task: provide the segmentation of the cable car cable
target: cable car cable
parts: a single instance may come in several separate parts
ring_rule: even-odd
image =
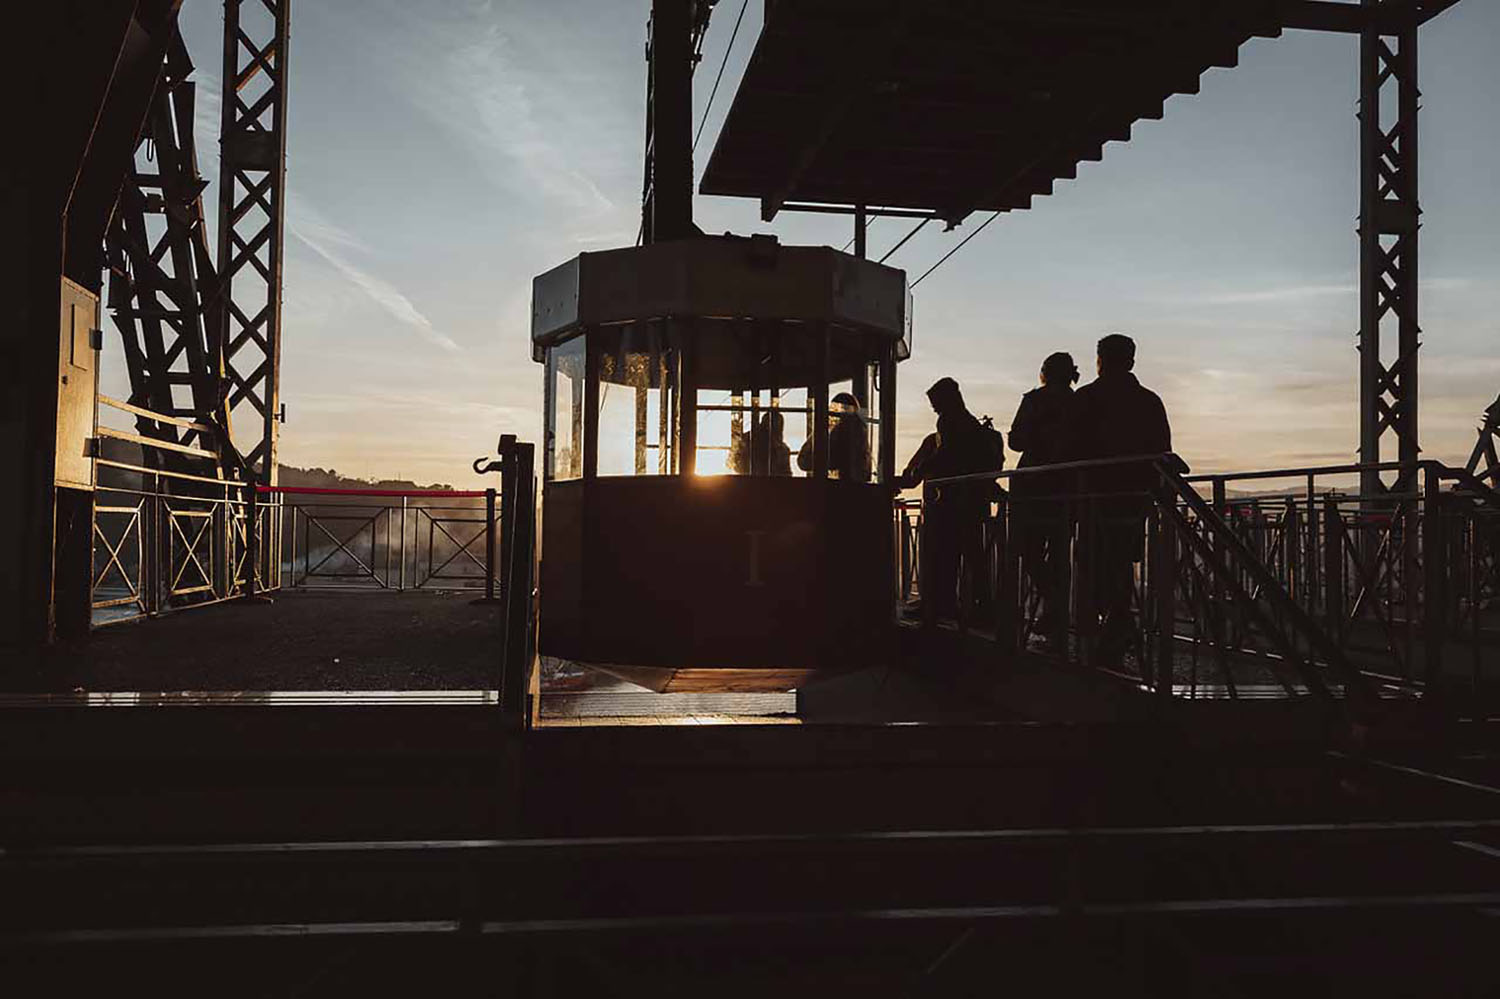
[[[726,68],[728,59],[733,49],[749,0],[744,0],[738,15],[708,100],[706,104],[695,135],[691,151],[695,152]]]
[[[914,288],[924,279],[950,258],[987,226],[1000,216],[1001,211],[997,210],[979,226],[910,284],[908,288]]]
[[[848,252],[850,248],[854,244],[857,239],[857,235],[851,237],[842,248],[840,252]],[[880,217],[878,215],[868,219],[866,223],[866,233]]]
[[[903,246],[933,219],[927,218],[921,221],[884,255],[879,259],[878,263],[883,263]]]

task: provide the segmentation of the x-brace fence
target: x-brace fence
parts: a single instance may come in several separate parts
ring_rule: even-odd
[[[495,491],[306,489],[279,487],[262,493],[282,496],[281,509],[287,528],[279,555],[288,573],[288,585],[296,589],[361,590],[449,589],[493,592],[500,573],[493,555],[496,526]]]

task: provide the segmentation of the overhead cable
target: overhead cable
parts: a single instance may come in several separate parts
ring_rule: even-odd
[[[879,259],[878,263],[883,263],[903,246],[933,219],[927,218],[921,221],[910,231],[894,246]]]
[[[997,210],[993,214],[929,268],[908,286],[914,288],[962,248],[1000,215],[1001,211]]]
[[[705,106],[693,140],[692,149],[695,152],[722,79],[739,30],[748,5],[749,0],[743,0],[741,8],[739,12],[707,102]]]

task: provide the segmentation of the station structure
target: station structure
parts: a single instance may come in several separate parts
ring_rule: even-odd
[[[718,0],[653,0],[649,24],[642,230],[637,246],[580,255],[535,277],[530,351],[546,387],[541,441],[507,438],[474,471],[501,473],[500,489],[429,496],[374,490],[303,506],[277,477],[291,0],[225,0],[218,189],[200,172],[193,134],[199,98],[175,0],[67,0],[34,7],[29,60],[73,72],[21,72],[27,154],[5,164],[7,331],[4,437],[15,473],[0,484],[6,551],[0,605],[17,693],[0,699],[0,954],[66,992],[148,973],[168,992],[198,990],[210,974],[230,993],[319,986],[379,993],[488,976],[530,995],[696,988],[757,995],[772,987],[964,994],[977,981],[1190,994],[1357,988],[1364,994],[1486,994],[1500,897],[1500,617],[1500,513],[1493,405],[1465,468],[1424,458],[1419,447],[1418,37],[1457,0],[767,1],[746,69],[694,192],[693,79]],[[1359,461],[1347,466],[1190,475],[1168,454],[1131,459],[1150,482],[1132,598],[1140,633],[1124,660],[1102,662],[1092,597],[1100,511],[1090,495],[1066,500],[1074,627],[1043,646],[1042,594],[1022,558],[1026,471],[995,470],[926,487],[993,490],[956,623],[899,613],[931,571],[920,503],[895,500],[895,388],[914,336],[907,274],[866,258],[868,221],[882,216],[973,232],[1045,195],[1257,39],[1303,29],[1348,34],[1359,87]],[[331,558],[355,568],[334,581],[392,592],[473,585],[481,689],[411,694],[48,690],[46,673],[111,642],[149,659],[192,620],[196,655],[213,660],[262,640]],[[561,662],[670,697],[783,698],[785,716],[725,711],[719,725],[588,723]],[[757,199],[766,223],[789,211],[848,215],[853,253],[699,231],[694,194]],[[98,393],[98,352],[118,334],[131,385],[126,400]]]

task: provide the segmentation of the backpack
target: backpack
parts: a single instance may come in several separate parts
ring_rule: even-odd
[[[994,460],[989,468],[996,470],[1002,470],[1005,465],[1005,451],[1003,433],[993,426],[993,422],[990,416],[986,415],[980,419],[981,431],[981,439],[987,450],[987,455]]]

